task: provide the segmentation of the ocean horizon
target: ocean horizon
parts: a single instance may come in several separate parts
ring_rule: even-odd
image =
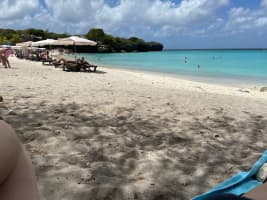
[[[236,86],[267,85],[267,49],[261,48],[257,49],[171,49],[158,52],[147,52],[125,53],[103,53],[101,54],[87,53],[79,55],[84,57],[94,64],[103,65],[106,67],[118,68],[132,70],[138,70],[150,72],[154,72],[190,80]]]

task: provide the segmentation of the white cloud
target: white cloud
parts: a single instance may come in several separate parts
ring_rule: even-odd
[[[11,19],[18,18],[22,19],[27,16],[32,15],[42,17],[41,13],[53,27],[52,23],[64,23],[79,29],[79,26],[99,26],[110,29],[116,29],[116,27],[121,27],[125,28],[130,27],[136,27],[136,29],[148,26],[189,26],[187,27],[200,23],[207,23],[215,14],[217,9],[228,4],[229,0],[219,0],[215,1],[205,0],[182,0],[178,5],[169,0],[165,1],[159,0],[119,0],[116,5],[112,7],[105,3],[104,0],[56,0],[44,0],[48,10],[45,14],[42,10],[38,14],[37,10],[40,6],[38,0],[30,0],[26,1],[20,0],[3,0],[0,4],[3,11],[0,19]],[[39,21],[39,18],[35,17],[30,21],[34,22]]]
[[[11,20],[13,19],[17,19],[23,17],[24,17],[29,14],[38,10],[39,6],[39,1],[37,0],[29,0],[25,1],[19,0],[2,0],[0,1],[0,5],[1,11],[0,20],[7,19]]]
[[[206,23],[209,19],[215,15],[215,11],[222,6],[225,6],[229,2],[226,0],[211,1],[209,0],[193,0],[189,1],[182,1],[178,6],[170,2],[166,2],[158,1],[150,8],[148,8],[148,13],[147,17],[153,22],[157,24],[164,24],[189,26],[193,25],[197,23]]]
[[[267,13],[265,9],[267,9],[267,0],[262,0],[258,9],[252,9],[243,7],[231,8],[226,7],[231,0],[182,0],[177,3],[170,0],[119,0],[111,6],[104,0],[44,0],[45,6],[43,8],[38,0],[0,0],[1,15],[0,16],[0,23],[2,27],[19,28],[28,28],[30,27],[48,29],[55,32],[67,32],[73,34],[80,34],[85,33],[91,28],[97,27],[102,28],[109,33],[120,36],[126,36],[155,37],[160,38],[178,36],[202,36],[211,34],[216,35],[220,35],[231,33],[238,33],[253,30],[265,31],[267,24]],[[217,11],[224,7],[228,9],[228,16],[226,17]]]
[[[156,37],[167,37],[177,35],[190,35],[194,34],[198,35],[205,32],[202,28],[212,23],[217,20],[216,13],[217,9],[228,4],[228,1],[217,1],[199,0],[183,1],[179,4],[175,4],[169,1],[160,1],[158,0],[153,2],[146,0],[144,6],[135,10],[132,7],[132,19],[136,20],[138,25],[145,26],[148,24],[152,27],[149,35],[153,35]],[[144,13],[136,16],[135,13]],[[139,29],[142,30],[142,27]]]
[[[255,21],[255,25],[259,27],[263,27],[267,25],[267,15],[266,17],[261,17],[259,18]]]
[[[46,6],[47,4],[48,9],[52,11],[52,15],[59,20],[65,22],[77,22],[81,21],[92,20],[96,14],[102,10],[104,6],[104,1],[102,0],[89,0],[91,1],[85,0],[56,0],[58,1],[52,0],[45,0]]]
[[[56,19],[57,20],[67,24],[67,26],[72,27],[76,30],[83,27],[87,30],[90,27],[101,27],[112,32],[120,30],[130,30],[133,32],[141,32],[148,29],[147,27],[155,27],[154,31],[157,29],[161,29],[161,27],[174,26],[174,29],[178,30],[182,27],[190,27],[201,24],[206,24],[213,21],[217,9],[228,4],[230,0],[219,0],[215,1],[205,0],[183,0],[180,4],[176,4],[169,0],[165,1],[159,0],[121,0],[116,5],[111,7],[102,0],[93,0],[89,1],[85,0],[60,0],[56,1],[52,0],[46,0],[45,2],[49,10]],[[152,33],[153,28],[149,29]]]
[[[238,8],[232,8],[229,13],[229,17],[228,21],[225,26],[225,31],[229,31],[233,33],[243,32],[252,30],[255,31],[263,31],[259,29],[264,29],[267,24],[267,16],[266,12],[262,9],[254,10],[247,8],[240,7]]]
[[[96,20],[101,23],[107,25],[111,26],[124,25],[143,25],[164,26],[168,25],[177,26],[190,26],[194,25],[198,23],[206,23],[214,16],[217,9],[228,4],[228,0],[220,0],[216,1],[204,0],[183,0],[180,4],[176,4],[170,1],[150,0],[121,0],[119,4],[115,7],[104,6],[102,12],[96,16]]]
[[[262,0],[261,5],[262,7],[267,8],[267,0]]]

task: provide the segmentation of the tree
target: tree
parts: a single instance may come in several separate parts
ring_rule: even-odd
[[[15,44],[21,42],[21,40],[18,33],[14,33],[12,36],[12,38],[10,40],[11,44]]]
[[[95,51],[102,52],[117,52],[148,51],[160,51],[163,49],[163,45],[157,42],[147,42],[142,39],[135,37],[131,37],[127,39],[120,37],[115,37],[109,34],[107,34],[102,30],[104,29],[96,28],[88,31],[88,33],[84,35],[87,38],[98,42],[98,45]],[[50,32],[47,30],[43,30],[39,29],[29,28],[30,29],[22,30],[0,29],[0,44],[15,44],[19,42],[29,41],[29,40],[33,41],[37,41],[43,39],[52,38],[54,39],[66,37],[70,36],[66,33],[61,34]]]
[[[103,41],[105,37],[105,34],[103,30],[98,28],[94,29],[92,29],[85,35],[87,39],[93,40],[96,41]]]
[[[0,38],[0,43],[2,44],[6,44],[8,41],[7,37],[5,35],[1,35]]]

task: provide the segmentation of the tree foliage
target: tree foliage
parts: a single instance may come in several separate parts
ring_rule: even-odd
[[[50,32],[47,30],[38,29],[28,28],[30,29],[20,30],[4,29],[0,29],[0,44],[9,44],[13,45],[20,42],[23,42],[31,40],[32,41],[36,41],[50,38],[55,39],[68,36],[68,34],[59,34]]]
[[[111,35],[107,34],[101,29],[91,29],[85,36],[87,37],[85,38],[92,40],[97,41],[100,46],[99,51],[108,52],[134,52],[155,51],[160,51],[163,49],[163,45],[161,43],[155,42],[146,42],[142,39],[135,37],[125,38],[119,37],[115,37]]]
[[[88,31],[84,36],[88,39],[96,41],[98,44],[97,52],[127,52],[160,51],[163,49],[163,44],[156,42],[147,42],[142,39],[135,37],[125,38],[119,37],[115,37],[109,34],[106,34],[101,28],[95,28]],[[61,34],[50,32],[46,30],[30,28],[23,30],[0,29],[0,44],[9,44],[13,45],[20,42],[31,41],[37,41],[47,39],[49,38],[54,39],[65,37],[68,37],[69,35],[65,33]]]
[[[102,41],[104,39],[105,35],[104,31],[102,29],[94,28],[96,29],[92,29],[85,35],[86,37],[92,39],[90,40],[98,41]]]

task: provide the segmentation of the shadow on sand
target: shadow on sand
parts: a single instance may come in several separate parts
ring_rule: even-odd
[[[4,106],[0,106],[0,115],[15,128],[20,138],[30,152],[35,166],[41,193],[44,199],[77,199],[81,200],[94,199],[116,199],[167,200],[171,199],[188,200],[194,195],[201,193],[240,170],[248,170],[264,150],[267,139],[264,135],[267,130],[267,120],[261,116],[245,113],[248,117],[243,122],[229,116],[222,110],[214,109],[214,117],[206,116],[197,117],[192,115],[185,119],[175,119],[161,118],[150,115],[142,118],[133,109],[119,107],[114,109],[113,114],[100,114],[93,105],[64,104],[49,105],[44,102],[37,105],[29,105],[11,113],[4,110]]]

